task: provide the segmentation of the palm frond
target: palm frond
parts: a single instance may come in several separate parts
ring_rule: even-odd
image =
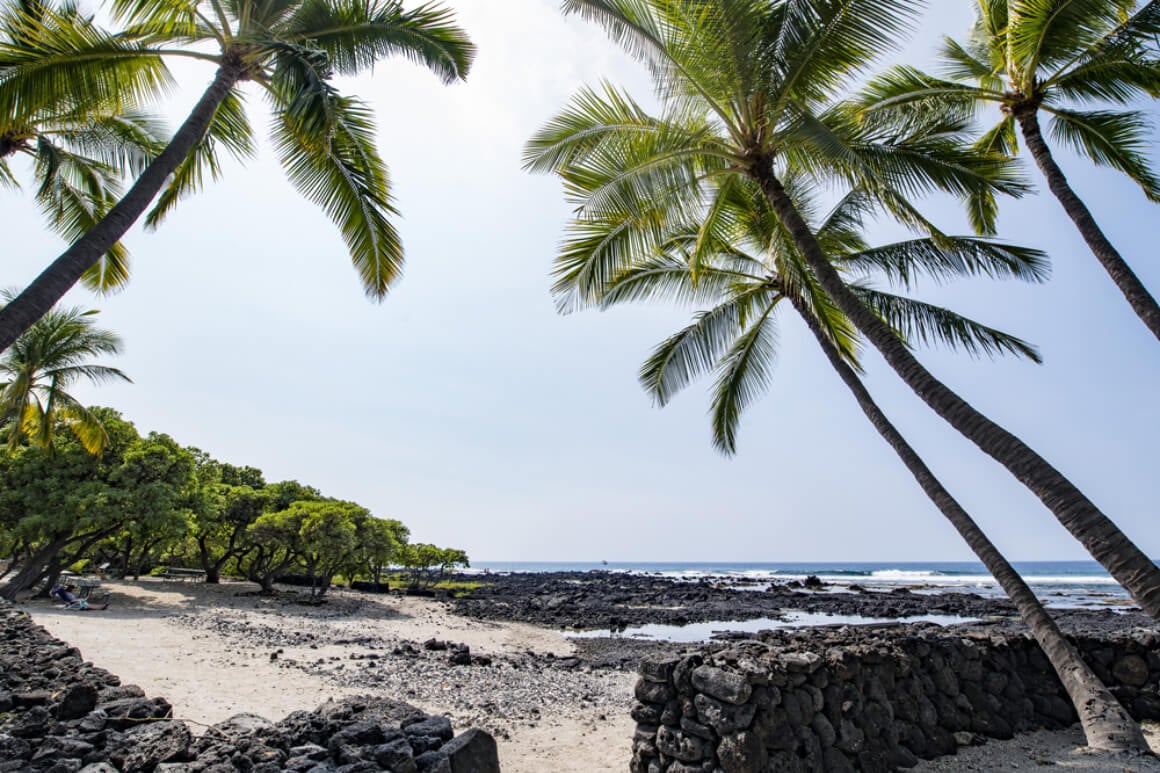
[[[151,0],[111,0],[110,6],[115,18],[124,24],[129,37],[134,39],[163,41],[169,43],[184,41],[192,41],[202,38],[214,39],[216,36],[208,32],[203,24],[198,10],[199,0],[168,0],[162,3]]]
[[[1151,126],[1145,115],[1135,111],[1114,112],[1110,111],[1076,111],[1045,107],[1051,114],[1050,134],[1053,139],[1066,145],[1098,165],[1110,167],[1124,173],[1138,184],[1151,201],[1160,201],[1160,181],[1152,171],[1145,152],[1150,145],[1147,139]]]
[[[627,303],[645,301],[667,301],[680,306],[717,304],[727,296],[746,292],[748,288],[766,281],[765,277],[744,270],[761,270],[761,264],[748,256],[739,257],[729,269],[718,265],[721,256],[710,266],[704,266],[695,278],[689,268],[687,262],[666,254],[641,264],[631,266],[613,278],[600,299],[601,308]]]
[[[173,173],[169,183],[159,195],[156,203],[145,219],[146,228],[156,228],[180,200],[201,190],[207,175],[213,180],[219,179],[222,173],[222,162],[218,152],[219,146],[225,147],[235,159],[250,158],[255,152],[256,146],[240,93],[235,89],[225,96],[219,105],[205,135]]]
[[[878,56],[897,47],[917,18],[918,5],[907,0],[814,0],[810,2],[791,2],[783,4],[778,33],[774,39],[773,55],[779,67],[781,79],[778,87],[784,99],[813,106],[827,103],[846,87],[851,76],[865,69]]]
[[[40,125],[40,134],[49,136],[76,154],[85,156],[113,168],[135,175],[140,174],[149,162],[159,154],[166,144],[167,138],[163,123],[151,114],[131,109],[121,109],[106,113],[86,109],[82,117],[64,116],[47,117]]]
[[[1002,89],[983,87],[933,77],[911,66],[900,65],[893,67],[874,77],[861,89],[853,100],[853,104],[865,115],[906,110],[917,119],[925,119],[931,115],[952,113],[974,115],[980,102],[989,101],[1000,103],[1005,98]]]
[[[652,4],[644,0],[563,0],[562,7],[565,14],[575,14],[586,20],[597,23],[604,27],[612,41],[620,45],[631,55],[641,60],[651,61],[658,56],[663,56],[665,35],[652,12]]]
[[[905,341],[925,345],[940,344],[956,350],[964,351],[973,356],[994,356],[1005,353],[1025,357],[1037,363],[1043,361],[1034,346],[1016,337],[964,317],[942,307],[852,284],[850,288],[858,299],[898,332]]]
[[[836,257],[836,263],[841,267],[864,273],[881,273],[893,282],[909,288],[920,275],[941,282],[966,276],[986,276],[993,279],[1011,278],[1032,282],[1045,282],[1050,274],[1050,264],[1047,254],[1039,250],[975,237],[951,236],[940,240],[920,239],[898,242]]]
[[[1009,18],[1007,32],[1008,67],[1017,69],[1020,74],[1020,86],[1027,94],[1037,76],[1048,74],[1094,46],[1110,32],[1118,27],[1134,6],[1136,0],[1008,0]]]
[[[52,228],[70,242],[80,238],[95,226],[115,204],[119,198],[120,190],[115,170],[104,164],[55,146],[48,138],[42,136],[37,141],[36,170],[40,182],[36,194],[37,202]],[[81,277],[85,284],[98,292],[109,292],[123,285],[129,274],[128,253],[122,243],[116,243]]]
[[[1068,99],[1083,102],[1110,102],[1116,104],[1126,104],[1145,96],[1154,98],[1160,95],[1160,61],[1153,59],[1136,60],[1101,58],[1068,69],[1049,82],[1053,97],[1060,99]]]
[[[111,108],[133,108],[167,90],[172,80],[161,58],[147,46],[135,40],[114,35],[101,29],[89,19],[75,14],[46,10],[40,15],[29,14],[10,6],[4,13],[7,36],[0,40],[0,114],[11,120],[27,121],[47,110],[59,113],[88,106],[101,107],[106,113]]]
[[[617,276],[624,272],[641,256],[656,257],[667,235],[659,222],[647,219],[640,220],[629,214],[618,217],[576,218],[568,224],[563,245],[553,264],[552,275],[554,282],[552,290],[559,312],[566,313],[600,303]]]
[[[308,43],[325,51],[329,61],[338,73],[353,74],[371,68],[378,59],[400,55],[429,69],[447,83],[466,77],[476,50],[464,30],[454,24],[454,12],[434,4],[425,4],[408,11],[393,0],[305,0],[279,30],[279,37],[286,41]]]
[[[732,346],[718,364],[718,376],[714,384],[711,411],[714,446],[723,453],[731,456],[736,451],[736,433],[741,414],[751,404],[767,392],[771,381],[777,341],[775,319],[772,315],[776,305],[776,299],[743,333],[735,338]]]
[[[777,299],[776,292],[767,285],[753,287],[728,299],[714,308],[697,314],[692,323],[660,344],[642,366],[639,376],[641,385],[660,407],[667,404],[675,394],[697,378],[717,367],[720,360],[754,322],[768,316]]]
[[[990,129],[980,136],[975,145],[981,152],[1003,156],[1015,156],[1019,148],[1016,122],[1013,116],[1008,114]]]
[[[58,389],[53,394],[56,404],[52,413],[61,418],[87,451],[92,454],[100,454],[108,444],[108,435],[99,417],[71,395]],[[51,447],[51,435],[48,426],[53,416],[47,415],[40,418],[43,426],[40,432],[40,442],[44,448]]]
[[[391,203],[389,176],[375,146],[373,118],[370,109],[356,99],[341,96],[304,63],[292,72],[284,61],[279,72],[286,80],[275,85],[279,108],[273,131],[276,150],[291,182],[309,199],[319,205],[339,227],[368,297],[381,300],[402,273],[403,253],[398,234],[389,217],[398,214]]]
[[[991,61],[980,58],[977,52],[949,37],[944,37],[939,53],[940,62],[947,77],[953,81],[976,83],[986,92],[996,93],[1004,91],[1002,73],[997,73]]]

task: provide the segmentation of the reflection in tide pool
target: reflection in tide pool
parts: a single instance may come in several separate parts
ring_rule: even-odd
[[[897,618],[880,618],[791,611],[786,613],[784,619],[762,618],[744,621],[714,621],[688,624],[684,626],[653,624],[627,628],[622,632],[613,635],[617,637],[647,640],[660,640],[681,643],[693,643],[709,641],[715,633],[728,632],[754,633],[759,631],[819,626],[858,625],[928,622],[944,625],[972,622],[977,619],[942,615],[928,615]],[[578,638],[609,637],[609,631],[586,631],[566,634]]]

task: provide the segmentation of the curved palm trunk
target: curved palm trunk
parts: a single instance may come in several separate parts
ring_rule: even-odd
[[[1139,726],[1082,659],[1078,651],[1066,638],[1030,588],[969,515],[945,488],[876,404],[859,377],[840,355],[800,296],[792,294],[787,296],[815,337],[830,363],[850,390],[866,416],[899,457],[926,494],[956,530],[1014,603],[1021,617],[1047,656],[1077,711],[1089,746],[1098,749],[1139,754],[1151,753]]]
[[[751,172],[827,294],[837,306],[873,344],[908,386],[942,418],[1007,469],[1051,510],[1059,521],[1128,592],[1147,614],[1160,621],[1160,569],[1069,480],[1020,439],[990,420],[926,370],[914,357],[895,333],[852,294],[824,255],[823,250],[769,165],[756,165]]]
[[[219,106],[233,87],[241,78],[243,71],[237,65],[225,64],[220,67],[213,81],[164,150],[146,168],[124,197],[90,230],[62,254],[23,291],[0,311],[0,351],[5,350],[38,319],[50,310],[81,277],[93,265],[122,237],[143,213],[173,173],[202,139]]]
[[[1072,189],[1062,171],[1056,163],[1041,133],[1036,110],[1025,110],[1016,113],[1022,134],[1034,160],[1047,180],[1049,188],[1061,204],[1091,250],[1138,316],[1155,336],[1160,340],[1160,305],[1105,236],[1087,207]]]

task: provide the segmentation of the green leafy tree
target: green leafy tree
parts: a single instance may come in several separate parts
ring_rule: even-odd
[[[4,434],[10,454],[26,441],[50,453],[53,448],[53,432],[57,426],[67,426],[90,452],[100,452],[107,442],[107,435],[98,417],[66,390],[81,379],[97,383],[113,380],[130,381],[119,369],[91,362],[97,357],[119,353],[121,341],[115,334],[95,327],[96,310],[85,311],[75,307],[51,310],[30,327],[0,358],[0,429]]]
[[[246,531],[256,550],[249,564],[249,579],[260,584],[264,592],[272,592],[276,577],[299,565],[311,579],[311,597],[320,597],[326,593],[336,572],[355,567],[357,522],[370,516],[366,509],[352,503],[321,498],[307,501],[294,501],[284,509],[263,514]]]
[[[470,567],[467,553],[458,549],[442,548],[426,543],[416,543],[403,546],[399,553],[398,562],[410,575],[410,588],[415,589],[426,589],[438,584],[449,573],[457,567]]]
[[[190,534],[192,545],[190,551],[206,573],[206,582],[212,584],[220,583],[223,569],[251,547],[246,538],[246,530],[267,508],[269,497],[265,490],[265,480],[260,470],[252,467],[239,467],[218,461],[198,449],[190,449],[196,460],[197,474],[197,486],[191,500],[190,509],[194,516]]]
[[[269,500],[264,491],[246,486],[234,486],[215,482],[205,494],[206,503],[195,519],[192,534],[196,544],[196,551],[208,583],[220,583],[222,571],[227,564],[252,548],[246,537],[247,530],[265,511]]]
[[[1131,718],[1066,638],[1029,587],[884,414],[858,376],[857,343],[852,326],[822,292],[760,190],[731,181],[718,190],[709,206],[719,217],[672,235],[656,257],[629,267],[611,280],[599,299],[602,307],[639,300],[672,300],[710,305],[687,327],[661,344],[641,369],[641,383],[662,406],[695,377],[715,371],[712,415],[715,445],[729,454],[735,450],[736,427],[744,405],[765,391],[775,357],[777,311],[787,303],[808,326],[829,361],[878,432],[889,443],[928,496],[977,555],[1017,607],[1064,684],[1093,744],[1117,742],[1122,728],[1134,726]],[[862,219],[870,202],[859,192],[853,192],[814,228],[818,241],[839,271],[857,276],[846,281],[885,322],[917,342],[942,342],[974,353],[1006,351],[1036,357],[1025,343],[936,307],[872,289],[862,277],[884,274],[893,281],[908,285],[920,275],[936,279],[975,274],[1040,279],[1046,275],[1043,254],[977,239],[913,240],[871,248],[862,238]],[[800,211],[810,213],[800,194],[794,198]],[[688,257],[700,249],[700,264],[691,266]]]
[[[380,586],[384,569],[396,561],[400,553],[408,543],[410,531],[404,524],[394,519],[381,519],[369,516],[356,521],[356,563],[360,572],[364,573],[376,586]]]
[[[0,456],[0,522],[26,546],[20,565],[0,591],[0,595],[11,599],[46,579],[50,584],[64,567],[88,555],[94,546],[123,532],[134,531],[139,534],[167,530],[184,517],[185,494],[192,483],[192,460],[170,438],[155,434],[140,439],[134,427],[110,409],[92,408],[106,430],[109,440],[102,456],[91,455],[71,433],[55,433],[52,453],[36,447],[20,448],[16,453]]]
[[[530,141],[525,157],[530,170],[559,173],[576,211],[556,271],[558,286],[573,284],[584,295],[625,266],[652,254],[667,225],[692,217],[714,217],[705,207],[706,191],[734,178],[757,184],[826,295],[926,404],[1026,485],[1150,615],[1160,620],[1160,569],[1067,478],[1019,438],[990,420],[926,370],[896,333],[843,282],[782,182],[792,172],[826,185],[836,180],[863,190],[894,215],[913,225],[929,225],[904,194],[936,189],[962,195],[977,229],[993,228],[996,191],[1019,192],[1002,158],[965,145],[967,118],[936,111],[914,111],[901,120],[857,121],[857,110],[838,101],[851,78],[867,67],[874,55],[892,46],[915,12],[915,4],[901,0],[808,0],[801,2],[754,0],[567,0],[565,8],[602,23],[614,38],[648,63],[663,107],[656,117],[616,90],[584,91]],[[641,205],[624,220],[624,200]]]
[[[120,555],[120,575],[137,577],[148,568],[158,551],[182,539],[189,530],[193,515],[189,507],[191,494],[196,485],[194,456],[166,434],[151,434],[128,448],[120,464],[111,472],[110,481],[115,488],[115,506],[120,527],[114,540]]]
[[[267,485],[262,491],[264,510],[245,530],[245,549],[239,552],[234,562],[240,574],[260,585],[264,593],[272,593],[275,578],[289,570],[301,557],[299,510],[294,509],[295,504],[323,500],[318,490],[295,481],[283,481]]]
[[[365,289],[372,298],[381,299],[402,270],[403,252],[390,216],[395,213],[389,191],[387,170],[374,144],[374,125],[369,107],[359,99],[340,94],[333,78],[363,72],[384,56],[401,55],[425,65],[447,83],[465,76],[475,50],[461,29],[453,25],[451,12],[430,4],[409,11],[393,0],[286,0],[272,4],[246,0],[175,2],[171,0],[114,0],[113,12],[126,24],[142,55],[193,57],[216,65],[214,79],[164,150],[144,170],[123,198],[0,313],[0,351],[50,308],[144,214],[156,195],[161,197],[145,222],[153,226],[185,195],[197,189],[206,175],[217,176],[221,148],[243,158],[253,153],[253,140],[239,89],[246,81],[261,87],[273,108],[273,145],[293,185],[323,208],[339,227]],[[60,50],[9,64],[0,80],[0,106],[27,93],[38,99],[46,81],[83,76],[94,49],[85,39],[63,40]]]
[[[978,0],[974,27],[965,43],[946,38],[940,55],[949,79],[937,78],[910,66],[897,67],[873,81],[861,101],[868,111],[960,110],[973,114],[979,106],[998,106],[1002,119],[981,138],[982,146],[1012,155],[1018,150],[1017,130],[1052,191],[1106,272],[1153,335],[1160,339],[1160,306],[1110,241],[1057,163],[1040,126],[1040,114],[1050,116],[1049,137],[1098,165],[1115,169],[1136,182],[1150,200],[1160,201],[1160,182],[1147,161],[1149,121],[1141,111],[1126,108],[1139,97],[1160,95],[1160,60],[1156,56],[1156,41],[1160,31],[1160,4],[1146,1],[1136,11],[1137,0],[1111,0],[1104,2],[1044,2],[1040,0]]]
[[[253,549],[239,558],[239,566],[249,581],[258,583],[265,594],[274,593],[274,579],[292,566],[301,558],[299,540],[301,525],[300,511],[292,508],[262,514],[247,529],[247,537]]]
[[[356,555],[358,547],[358,522],[370,517],[368,510],[353,503],[334,500],[324,500],[312,502],[298,502],[291,506],[302,523],[299,528],[300,554],[307,574],[311,579],[311,598],[320,598],[327,592],[335,575],[344,570],[354,570],[357,566]]]
[[[0,110],[0,184],[18,185],[10,164],[12,158],[23,157],[30,159],[35,179],[35,198],[51,227],[71,242],[79,238],[99,222],[121,195],[120,179],[127,174],[138,175],[164,145],[160,123],[133,107],[139,94],[165,86],[165,72],[155,57],[148,62],[126,56],[126,46],[94,23],[93,17],[81,13],[74,4],[57,7],[38,0],[18,0],[0,6],[0,72],[38,57],[55,55],[62,40],[76,39],[105,54],[98,65],[89,64],[84,83],[59,84],[46,77],[35,98],[26,93],[6,100]],[[124,281],[128,272],[128,253],[118,241],[82,276],[86,284],[97,290],[110,290]]]

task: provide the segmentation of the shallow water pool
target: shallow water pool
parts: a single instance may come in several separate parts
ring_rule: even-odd
[[[759,631],[818,626],[857,625],[928,622],[945,625],[973,622],[978,618],[937,615],[927,615],[897,618],[882,618],[787,611],[784,619],[760,618],[743,621],[713,621],[680,625],[649,624],[627,628],[622,632],[611,634],[607,631],[587,631],[568,633],[567,636],[576,638],[613,637],[686,643],[707,642],[717,633],[730,632],[754,633]]]

